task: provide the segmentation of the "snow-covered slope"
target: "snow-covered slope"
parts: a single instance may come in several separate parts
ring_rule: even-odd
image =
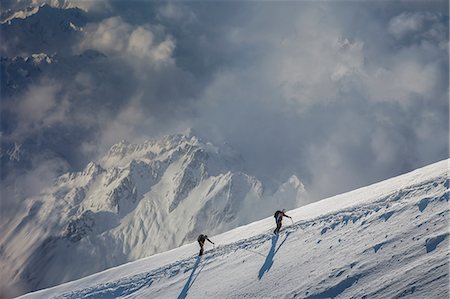
[[[25,210],[2,228],[0,262],[10,285],[20,285],[24,292],[51,286],[82,277],[117,265],[171,249],[195,240],[199,233],[217,234],[265,217],[278,207],[294,208],[306,203],[306,194],[302,183],[294,175],[273,194],[266,193],[260,180],[244,173],[243,164],[239,156],[231,150],[221,149],[188,133],[172,135],[138,144],[123,142],[114,145],[105,156],[96,163],[91,161],[83,171],[62,175],[52,186],[36,196],[27,200]]]
[[[210,245],[202,259],[196,256],[198,248],[195,243],[104,271],[82,279],[23,296],[23,298],[217,298],[325,298],[329,297],[358,298],[448,298],[449,294],[449,185],[448,168],[450,160],[445,160],[401,176],[299,208],[288,212],[295,220],[294,224],[286,226],[278,236],[273,236],[270,232],[273,228],[273,217],[240,227],[223,234],[211,237],[216,243],[214,250]]]

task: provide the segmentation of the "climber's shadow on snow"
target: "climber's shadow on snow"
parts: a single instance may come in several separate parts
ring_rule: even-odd
[[[202,257],[198,256],[193,267],[190,275],[183,289],[177,298],[179,299],[183,299],[186,298],[187,295],[189,290],[194,283],[196,279],[202,270],[205,264],[204,262],[203,266],[196,272],[198,273],[195,273],[200,263]]]
[[[259,280],[261,280],[264,274],[269,271],[273,264],[273,259],[275,255],[283,244],[284,244],[288,237],[291,232],[287,232],[284,239],[276,249],[276,247],[279,237],[279,235],[274,235],[271,240],[272,244],[265,261],[261,268],[260,268],[258,276]]]

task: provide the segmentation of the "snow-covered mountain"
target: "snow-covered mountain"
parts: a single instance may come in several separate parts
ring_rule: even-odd
[[[296,222],[284,228],[278,237],[269,233],[273,228],[273,216],[210,238],[217,244],[213,250],[210,245],[202,258],[196,257],[198,246],[194,243],[98,273],[82,279],[26,295],[21,298],[331,298],[449,298],[449,261],[449,160],[445,160],[401,176],[350,192],[329,198],[288,212]]]
[[[44,4],[40,6],[29,7],[23,10],[3,12],[0,22],[0,27],[2,34],[2,40],[7,41],[0,48],[3,55],[11,56],[20,55],[29,55],[35,53],[42,53],[53,54],[57,52],[70,52],[72,44],[66,42],[72,38],[76,38],[80,33],[81,27],[87,23],[88,19],[84,11],[78,8],[57,8]]]
[[[50,188],[27,200],[25,209],[2,229],[0,240],[2,250],[0,258],[4,273],[11,274],[10,283],[23,286],[23,291],[31,291],[51,286],[82,277],[117,265],[171,249],[195,240],[198,234],[203,233],[214,235],[268,216],[278,207],[293,208],[308,203],[304,185],[294,175],[273,194],[268,195],[259,179],[245,174],[241,157],[230,149],[219,148],[210,143],[201,141],[191,133],[168,136],[138,144],[131,144],[124,141],[112,146],[108,153],[97,162],[90,162],[83,171],[61,175]]]

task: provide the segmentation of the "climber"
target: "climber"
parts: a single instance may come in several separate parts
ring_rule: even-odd
[[[292,217],[291,217],[286,214],[285,213],[286,210],[285,209],[281,210],[283,211],[277,210],[274,215],[277,227],[276,228],[274,231],[274,234],[278,234],[281,228],[282,224],[282,219],[283,217],[287,217],[291,219],[292,221]]]
[[[201,236],[200,234],[197,240],[199,244],[200,248],[199,256],[202,256],[204,251],[204,244],[206,240],[213,244],[214,245],[215,243],[210,240],[207,235],[205,235],[201,234]]]

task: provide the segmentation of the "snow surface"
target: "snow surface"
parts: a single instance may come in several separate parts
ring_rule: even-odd
[[[20,298],[250,298],[320,298],[333,297],[358,298],[449,298],[449,181],[448,172],[450,160],[444,160],[401,176],[314,203],[288,212],[295,221],[292,225],[287,221],[279,236],[275,236],[270,232],[274,227],[273,216],[210,238],[217,244],[214,249],[209,243],[203,258],[197,257],[198,245],[194,243],[123,265],[65,284],[25,295]]]

